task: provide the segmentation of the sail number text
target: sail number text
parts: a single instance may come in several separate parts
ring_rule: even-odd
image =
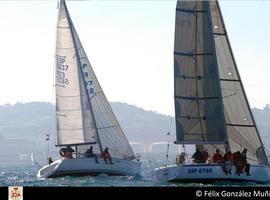
[[[188,173],[191,174],[199,173],[200,174],[208,173],[212,173],[212,168],[198,168],[200,169],[196,168],[190,168],[192,169],[188,169]]]
[[[66,77],[66,73],[69,67],[69,65],[66,65],[65,62],[65,56],[58,56],[57,54],[56,59],[56,78],[58,82],[59,83],[63,85],[64,87],[67,84],[69,84],[69,80]]]

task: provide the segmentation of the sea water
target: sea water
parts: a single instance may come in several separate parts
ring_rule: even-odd
[[[71,177],[71,176],[55,178],[47,178],[41,179],[37,178],[38,167],[29,163],[29,165],[13,166],[0,167],[0,186],[29,186],[33,187],[38,186],[44,187],[57,186],[64,187],[68,186],[81,187],[144,187],[174,187],[207,186],[261,186],[254,183],[240,183],[220,182],[211,184],[187,183],[182,183],[160,182],[154,181],[151,174],[151,166],[154,167],[146,160],[142,160],[141,176],[118,176],[111,177],[104,175],[93,177],[89,176],[81,177]],[[161,161],[157,161],[157,164],[161,164]],[[263,186],[270,186],[269,184]]]

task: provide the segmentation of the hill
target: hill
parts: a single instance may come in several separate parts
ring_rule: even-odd
[[[54,108],[52,104],[45,102],[30,102],[28,103],[17,103],[13,105],[8,104],[0,106],[0,161],[12,158],[16,160],[24,160],[25,156],[29,158],[30,152],[45,152],[47,148],[46,140],[46,134],[51,134],[51,147],[55,144],[56,139],[55,137],[56,133],[55,129]],[[133,143],[136,151],[142,152],[146,149],[144,143],[165,142],[168,140],[167,132],[171,131],[171,141],[173,141],[175,137],[175,126],[173,117],[142,109],[135,106],[124,103],[116,102],[111,102],[112,108],[129,141]],[[264,143],[267,148],[270,147],[270,109],[268,104],[262,109],[252,108],[259,129],[263,138]],[[152,148],[153,152],[164,152],[166,149],[166,145],[158,145]],[[141,145],[135,145],[137,143],[141,143]]]

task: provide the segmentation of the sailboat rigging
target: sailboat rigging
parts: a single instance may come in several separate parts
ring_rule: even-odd
[[[265,182],[270,180],[270,170],[268,161],[262,141],[249,105],[241,79],[238,71],[221,12],[218,1],[182,1],[178,0],[176,10],[175,34],[174,49],[174,94],[176,129],[176,139],[175,144],[191,144],[196,145],[197,149],[207,149],[211,151],[218,149],[223,153],[230,152],[235,152],[248,148],[247,160],[251,165],[251,176],[243,175],[239,176],[233,173],[232,175],[226,175],[219,165],[210,163],[200,164],[193,163],[191,164],[183,163],[164,168],[164,167],[155,169],[156,178],[160,180],[198,181],[223,180],[229,180]],[[196,173],[189,174],[189,169],[195,169]]]
[[[38,177],[55,177],[69,175],[95,175],[103,173],[111,175],[139,175],[141,163],[135,160],[135,156],[133,151],[119,124],[99,83],[81,43],[68,11],[65,0],[60,0],[57,30],[56,59],[56,78],[55,82],[56,104],[57,132],[57,147],[62,147],[60,152],[63,157],[68,149],[75,147],[75,158],[71,155],[67,158],[63,158],[43,167],[38,173]],[[104,150],[108,149],[111,156],[113,165],[107,164],[106,158],[98,158],[99,162],[93,157],[84,157],[85,153],[90,147],[97,157],[103,156]]]

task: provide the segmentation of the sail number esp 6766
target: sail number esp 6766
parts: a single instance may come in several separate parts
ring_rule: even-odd
[[[188,170],[188,174],[196,174],[194,173],[205,174],[212,173],[212,168],[198,168],[200,169],[196,168],[191,168],[189,169]]]

